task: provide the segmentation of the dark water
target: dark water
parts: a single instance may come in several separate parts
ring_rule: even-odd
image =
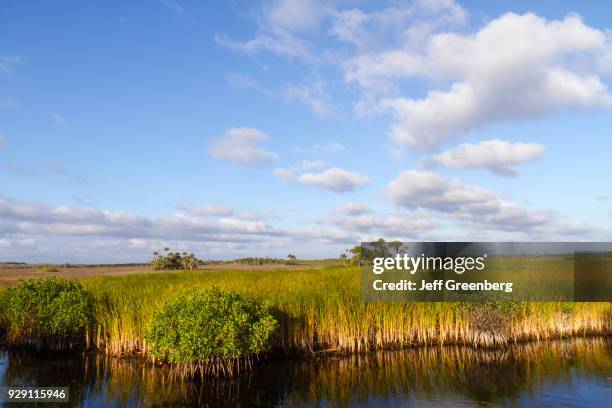
[[[297,407],[437,407],[597,407],[612,406],[612,339],[594,338],[523,345],[500,351],[487,351],[456,347],[413,349],[350,356],[268,362],[261,362],[253,372],[231,379],[182,380],[174,377],[166,370],[137,362],[94,355],[42,358],[11,351],[0,351],[0,384],[5,385],[34,386],[70,386],[71,406],[95,407],[118,406],[138,407],[162,406]]]

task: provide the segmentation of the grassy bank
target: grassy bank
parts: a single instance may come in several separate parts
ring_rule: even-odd
[[[363,303],[360,294],[360,270],[356,267],[336,267],[316,270],[193,271],[141,274],[125,276],[106,276],[83,279],[81,283],[91,298],[93,322],[86,330],[86,345],[116,356],[136,355],[151,358],[151,350],[145,339],[145,334],[150,327],[153,317],[166,304],[173,301],[186,292],[195,289],[209,289],[214,286],[261,302],[268,306],[278,323],[271,344],[273,351],[288,353],[315,353],[327,351],[352,352],[409,346],[441,344],[457,344],[481,347],[500,347],[517,342],[594,334],[612,334],[612,303],[564,303],[560,302],[446,303]]]
[[[284,352],[355,351],[412,345],[445,344],[449,343],[493,347],[526,340],[536,340],[587,334],[608,334],[612,332],[612,303],[571,303],[549,302],[498,304],[436,303],[362,303],[360,296],[360,272],[358,268],[331,268],[322,270],[286,271],[204,271],[141,274],[132,276],[92,278],[81,281],[94,298],[94,325],[87,337],[89,344],[114,355],[148,355],[144,334],[154,314],[167,302],[175,299],[187,290],[209,288],[215,285],[223,289],[245,295],[269,305],[279,324],[272,343],[273,349]]]

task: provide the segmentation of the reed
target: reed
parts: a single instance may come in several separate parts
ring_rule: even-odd
[[[118,277],[100,277],[83,280],[83,284],[94,298],[94,323],[89,335],[90,344],[110,355],[132,355],[149,356],[150,352],[144,336],[154,314],[166,303],[174,300],[186,291],[196,289],[208,289],[214,286],[258,300],[269,308],[278,322],[278,328],[272,340],[272,350],[283,353],[360,352],[378,349],[440,344],[458,344],[493,348],[524,341],[612,333],[612,303],[525,302],[514,304],[511,309],[499,309],[483,303],[363,303],[360,297],[360,272],[358,268],[331,268],[322,270],[278,271],[196,271],[146,274]]]
[[[92,321],[85,333],[85,346],[111,356],[136,356],[160,364],[146,340],[153,318],[164,306],[190,291],[208,290],[214,287],[258,301],[268,309],[278,324],[270,343],[272,353],[289,354],[354,353],[411,346],[460,345],[494,349],[525,341],[592,335],[607,335],[612,333],[612,303],[572,303],[554,302],[488,303],[362,302],[360,288],[360,269],[355,267],[336,267],[316,270],[187,271],[87,278],[80,281],[91,300]],[[174,364],[176,371],[189,375],[235,369],[240,371],[251,364],[251,359],[233,364],[224,361],[210,367]]]

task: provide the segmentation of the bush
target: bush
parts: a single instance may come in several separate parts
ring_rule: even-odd
[[[157,252],[153,253],[154,257],[151,262],[151,267],[156,270],[177,270],[181,269],[186,270],[195,270],[201,261],[197,259],[193,253],[186,254],[188,253],[171,252],[169,248],[165,248],[166,254],[164,255]]]
[[[6,289],[2,294],[1,313],[3,324],[6,330],[7,339],[10,344],[32,346],[37,349],[56,349],[71,348],[82,345],[85,329],[90,325],[92,317],[92,310],[91,301],[87,293],[80,283],[55,277],[53,278],[22,280],[14,287]]]
[[[222,359],[235,358],[252,355],[266,350],[271,336],[278,324],[265,307],[254,301],[244,298],[239,295],[215,289],[204,292],[194,292],[187,294],[175,301],[167,304],[154,317],[146,338],[151,344],[151,353],[157,358],[173,363],[208,363]]]

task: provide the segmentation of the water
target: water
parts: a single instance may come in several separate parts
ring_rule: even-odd
[[[136,407],[171,406],[249,407],[253,406],[276,407],[431,407],[435,406],[456,407],[594,407],[612,406],[612,338],[593,338],[522,345],[503,350],[488,351],[457,347],[438,347],[382,352],[360,355],[262,362],[250,373],[245,373],[234,379],[214,379],[180,380],[166,370],[131,360],[111,358],[93,354],[40,358],[22,352],[0,351],[0,382],[4,385],[37,386],[70,386],[71,406],[95,407],[118,406]]]

